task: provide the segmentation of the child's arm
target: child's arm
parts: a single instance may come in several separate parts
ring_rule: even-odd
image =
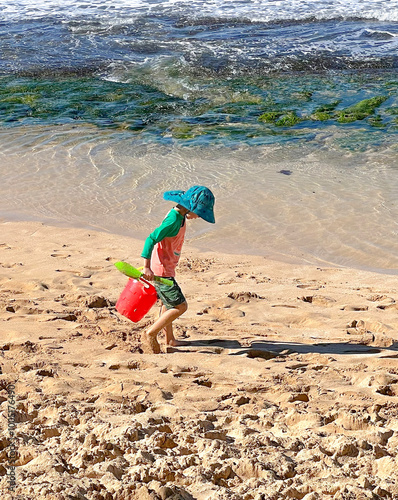
[[[143,278],[149,280],[153,280],[154,276],[154,274],[151,268],[151,259],[145,258],[144,259],[144,264],[142,272],[143,272]]]

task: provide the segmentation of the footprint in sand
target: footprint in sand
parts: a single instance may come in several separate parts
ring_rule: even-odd
[[[373,388],[378,393],[382,395],[389,396],[396,396],[398,393],[398,377],[395,375],[386,372],[382,372],[370,377],[369,386]]]
[[[71,257],[71,254],[70,254],[66,252],[60,252],[58,253],[53,253],[49,256],[56,258],[65,259]]]
[[[318,290],[319,288],[319,287],[315,285],[311,284],[300,284],[296,286],[301,289]]]
[[[282,308],[286,308],[297,309],[298,307],[298,306],[287,304],[275,304],[270,307],[276,308],[280,307]]]
[[[225,297],[211,301],[211,305],[208,305],[201,310],[197,312],[197,315],[201,315],[208,314],[213,317],[213,321],[217,321],[242,318],[246,316],[245,312],[239,308],[241,304],[247,304],[266,299],[254,292],[247,291],[243,292],[231,292]]]
[[[212,383],[208,378],[202,377],[200,378],[196,378],[198,379],[193,380],[193,383],[197,384],[197,385],[211,388],[213,384]]]
[[[77,277],[87,279],[92,277],[92,273],[86,271],[72,270],[60,269],[56,269],[55,272],[65,273],[69,273]]]
[[[288,402],[292,403],[293,402],[309,402],[309,398],[308,394],[301,392],[303,393],[295,393],[291,394],[288,398]]]
[[[156,367],[156,364],[142,361],[138,361],[134,360],[133,361],[129,361],[127,364],[127,369],[132,370],[144,370]]]
[[[224,351],[224,349],[220,347],[207,347],[199,350],[198,352],[204,354],[222,354]]]
[[[236,272],[236,278],[250,279],[255,281],[256,284],[270,282],[271,280],[270,278],[263,276],[258,276],[253,274],[249,274],[241,272]]]
[[[228,294],[228,297],[236,301],[245,303],[249,303],[253,301],[254,300],[262,300],[266,298],[262,296],[261,296],[256,293],[248,291],[249,292],[237,292],[239,293],[232,292]]]
[[[346,305],[340,310],[351,311],[366,311],[368,310],[368,306],[354,305]]]
[[[386,296],[388,295],[380,294],[374,294],[372,295],[367,297],[367,300],[373,302],[387,301],[391,303],[393,303],[396,301],[391,297]]]
[[[332,298],[326,296],[318,295],[312,295],[308,296],[304,296],[300,298],[298,298],[304,302],[309,303],[310,303],[314,305],[324,306],[325,307],[329,307],[335,304],[336,300]]]
[[[186,366],[172,365],[168,365],[167,367],[161,370],[161,373],[172,373],[174,376],[179,377],[183,375],[181,374],[190,374],[194,373],[194,376],[197,376],[196,371],[197,373],[198,367],[194,366]]]
[[[78,250],[73,250],[69,251],[65,250],[60,250],[56,249],[49,255],[54,258],[65,259],[70,257],[74,254],[82,254],[82,252]]]
[[[299,279],[294,279],[293,282],[296,283],[296,286],[301,289],[317,290],[324,287],[325,283],[319,283],[318,281],[314,280],[308,280],[310,281]]]
[[[394,310],[398,309],[398,304],[394,302],[395,303],[385,304],[381,304],[377,306],[377,309],[384,310]]]

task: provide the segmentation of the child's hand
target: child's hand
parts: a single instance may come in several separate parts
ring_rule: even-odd
[[[153,272],[150,267],[144,267],[142,273],[142,277],[147,280],[151,281],[154,280],[154,276],[155,276]]]

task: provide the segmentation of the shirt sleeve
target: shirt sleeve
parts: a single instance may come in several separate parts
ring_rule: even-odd
[[[183,220],[182,216],[173,209],[169,213],[163,221],[161,225],[152,232],[145,241],[144,246],[141,256],[142,257],[150,260],[152,253],[153,249],[156,243],[161,241],[167,237],[173,237],[177,235],[180,229]]]

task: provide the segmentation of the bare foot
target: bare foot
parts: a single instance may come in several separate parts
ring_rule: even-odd
[[[159,354],[161,351],[160,346],[157,340],[157,336],[151,336],[144,332],[141,336],[142,347],[145,354]]]
[[[173,347],[186,346],[190,345],[190,343],[189,341],[185,341],[174,339],[170,339],[172,340],[168,341],[168,345]]]

